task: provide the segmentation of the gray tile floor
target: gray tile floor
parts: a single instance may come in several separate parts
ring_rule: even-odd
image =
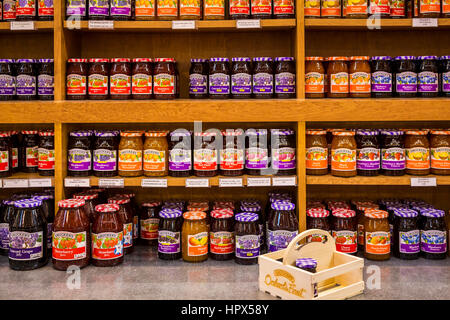
[[[124,265],[110,268],[99,268],[88,266],[80,271],[80,289],[68,288],[67,282],[74,286],[73,278],[65,272],[54,270],[50,262],[45,268],[29,271],[14,271],[9,268],[7,257],[0,256],[0,299],[165,299],[230,299],[234,300],[257,299],[273,299],[273,297],[258,290],[258,266],[239,266],[234,261],[218,262],[210,260],[199,264],[186,263],[181,261],[169,262],[158,260],[154,249],[138,247],[134,254],[125,257]],[[366,260],[365,279],[374,271],[369,266],[379,266],[380,288],[366,288],[365,293],[354,298],[356,299],[450,299],[450,259],[435,261],[421,259],[413,261],[404,261],[393,258],[389,261],[374,263]],[[375,282],[370,281],[369,286]]]

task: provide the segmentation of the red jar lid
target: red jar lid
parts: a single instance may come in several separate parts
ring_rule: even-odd
[[[28,134],[26,135],[31,134],[38,134],[38,131],[36,130],[24,130],[20,132],[23,134]]]
[[[81,207],[85,205],[85,201],[81,199],[66,199],[58,202],[58,206],[61,208],[76,208]]]
[[[350,218],[355,217],[356,214],[354,210],[346,209],[336,209],[332,211],[332,215],[335,217],[342,218]]]
[[[131,61],[134,62],[152,62],[154,61],[150,58],[135,58]]]
[[[142,207],[157,207],[161,205],[161,202],[155,201],[153,202],[147,202],[142,204]]]
[[[217,209],[212,211],[211,213],[211,217],[214,218],[218,219],[231,218],[233,217],[233,210],[223,208],[225,209]]]
[[[1,131],[0,133],[0,137],[10,137],[10,132],[8,131]]]
[[[155,58],[155,62],[175,62],[175,59],[173,58]]]
[[[114,212],[119,210],[120,209],[119,205],[115,204],[100,204],[95,207],[95,211],[100,212]]]
[[[54,132],[53,130],[49,130],[47,131],[41,131],[39,132],[39,136],[54,136]]]
[[[108,63],[109,61],[109,59],[103,58],[93,58],[89,59],[90,64],[91,63],[93,62],[97,62]]]
[[[130,198],[126,197],[112,197],[114,198],[109,198],[108,201],[109,204],[123,204],[130,203]]]
[[[78,193],[80,194],[75,194],[74,197],[75,199],[92,200],[98,198],[98,194],[96,193],[88,193],[90,194],[82,193]]]
[[[88,61],[88,59],[80,58],[72,58],[67,60],[69,61],[67,62],[72,63],[87,63]]]
[[[131,62],[131,59],[127,58],[115,58],[111,59],[111,62],[127,62],[127,63]]]
[[[312,208],[308,210],[307,211],[307,216],[317,218],[324,218],[329,216],[329,211],[323,208]]]

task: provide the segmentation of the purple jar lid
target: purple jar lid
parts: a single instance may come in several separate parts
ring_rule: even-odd
[[[357,130],[356,134],[358,135],[371,136],[377,135],[379,134],[378,131],[374,130],[367,130],[359,129],[361,130]]]
[[[418,216],[418,212],[414,210],[411,209],[397,208],[393,210],[394,215],[399,217],[406,218],[413,218]]]
[[[16,61],[13,59],[0,59],[0,63],[13,63]]]
[[[81,131],[76,131],[70,132],[70,136],[77,137],[87,137],[92,136],[92,132],[91,132],[87,130],[79,130]]]
[[[441,210],[434,209],[431,209],[423,211],[421,213],[422,216],[434,218],[440,218],[445,216],[445,211]]]
[[[285,136],[290,135],[294,135],[294,131],[291,129],[271,129],[271,134],[274,135],[281,135]]]
[[[395,135],[395,136],[399,135],[403,135],[404,133],[403,131],[397,130],[383,130],[382,129],[381,134],[386,135]]]
[[[17,208],[33,208],[38,207],[42,205],[42,201],[37,199],[25,199],[21,200],[15,201],[14,206]]]
[[[233,59],[232,57],[232,62],[249,62],[252,60],[248,57],[234,57]]]
[[[54,61],[54,59],[38,59],[37,62],[42,63],[53,63]]]
[[[419,60],[436,60],[439,58],[436,56],[421,56],[417,57]]]
[[[267,129],[247,129],[246,131],[246,135],[256,136],[267,135]]]
[[[191,136],[191,132],[187,131],[189,130],[182,129],[178,129],[173,131],[170,133],[170,136],[176,136],[178,137],[183,136],[187,136],[185,137]]]
[[[371,60],[392,60],[392,57],[390,56],[373,56],[372,55]]]
[[[300,268],[307,268],[309,269],[318,267],[317,266],[317,260],[312,258],[299,258],[301,259],[296,259],[296,266]]]
[[[32,200],[33,199],[35,199],[43,201],[45,200],[49,200],[53,199],[53,197],[49,195],[36,195],[38,196],[33,196]]]
[[[417,58],[414,56],[397,56],[396,55],[395,60],[414,60]]]
[[[294,58],[292,57],[276,57],[275,60],[275,61],[279,62],[277,61],[294,61]]]
[[[178,209],[173,209],[165,208],[167,209],[163,209],[159,212],[159,216],[162,218],[177,218],[181,216],[182,215],[182,211]]]
[[[209,61],[206,59],[194,58],[196,59],[191,59],[191,63],[197,63],[195,62],[203,63]]]
[[[391,205],[387,205],[386,208],[388,211],[393,211],[397,209],[408,209],[409,211],[410,207],[404,204],[393,204]]]
[[[35,193],[34,192],[33,197],[46,196],[51,197],[48,199],[54,199],[54,195],[50,193],[46,192],[38,192],[40,193]]]
[[[247,204],[245,205],[241,205],[240,208],[241,211],[250,212],[257,212],[261,210],[261,206],[259,204],[249,205],[251,204]]]
[[[295,204],[294,204],[290,202],[274,202],[271,204],[271,208],[275,210],[286,211],[290,211],[295,209]]]
[[[212,58],[208,61],[213,62],[228,62],[229,60],[228,58],[220,57],[215,57],[217,58]]]
[[[116,132],[117,131],[95,131],[95,136],[98,137],[114,137],[118,135]]]
[[[410,208],[417,211],[422,212],[428,210],[434,210],[434,207],[432,205],[426,204],[422,204],[418,205],[411,205]]]
[[[16,63],[34,63],[37,61],[34,59],[18,59],[17,58]]]
[[[450,55],[444,55],[446,56],[441,56],[440,59],[443,60],[450,60]]]
[[[236,215],[235,216],[235,220],[241,222],[254,222],[258,220],[258,214],[250,212],[243,212]]]
[[[274,60],[270,57],[256,57],[252,59],[254,60],[253,61],[257,62],[268,61],[270,62]]]
[[[15,201],[13,200],[3,200],[3,204],[6,205],[11,205],[9,206],[14,205]]]

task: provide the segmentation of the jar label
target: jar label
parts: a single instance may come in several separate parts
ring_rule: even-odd
[[[420,251],[420,231],[418,230],[413,230],[411,231],[405,232],[399,231],[399,252],[402,253],[419,253]]]
[[[159,230],[158,233],[158,252],[171,254],[172,253],[179,253],[180,251],[180,232],[175,232],[164,230]]]
[[[322,2],[321,16],[324,17],[341,17],[341,8],[340,1],[334,0],[321,0]]]
[[[252,0],[251,3],[251,13],[252,15],[257,14],[266,14],[270,16],[272,13],[272,4],[270,0]]]
[[[38,169],[41,170],[54,170],[55,166],[55,151],[44,148],[38,148]]]
[[[207,94],[207,75],[197,74],[190,74],[189,79],[190,82],[189,87],[189,93],[192,94]]]
[[[86,12],[86,0],[67,0],[66,9],[67,14],[68,16],[73,15],[79,15],[84,16]]]
[[[140,216],[136,215],[134,216],[133,217],[133,240],[134,242],[136,238],[137,240],[139,236],[139,217]]]
[[[27,168],[38,167],[38,146],[34,146],[36,147],[29,147],[25,149],[26,153],[26,166]]]
[[[200,0],[180,0],[180,16],[185,16],[200,17],[201,11],[201,4]]]
[[[16,80],[14,76],[12,76],[5,74],[1,74],[0,77],[0,95],[15,95],[16,91],[16,83],[15,85]]]
[[[225,1],[223,0],[205,0],[204,3],[204,15],[205,17],[210,16],[219,16],[224,17],[225,13]]]
[[[375,232],[365,232],[365,252],[371,254],[379,255],[390,254],[390,232],[377,231]]]
[[[89,84],[88,91],[90,95],[107,95],[108,93],[108,76],[106,76],[98,74],[90,74],[88,78]]]
[[[408,169],[412,169],[425,170],[430,168],[430,153],[429,149],[425,148],[418,147],[416,148],[411,148],[405,149],[406,155],[406,168]]]
[[[179,149],[172,149],[169,154],[169,170],[174,171],[187,171],[192,169],[191,150]]]
[[[96,149],[93,153],[93,167],[94,171],[115,171],[117,167],[117,154],[116,150],[100,149]]]
[[[324,74],[316,72],[310,72],[305,75],[305,92],[308,93],[324,93]]]
[[[104,16],[109,16],[109,0],[90,0],[89,3],[89,15]]]
[[[58,231],[52,233],[52,255],[53,259],[58,260],[66,261],[83,259],[87,257],[87,253],[86,249],[87,243],[87,235],[85,231],[76,233],[69,232],[63,231]]]
[[[390,1],[388,0],[370,0],[370,14],[373,15],[379,14],[381,15],[385,15],[385,14],[389,15],[390,13]]]
[[[390,6],[390,13],[391,17],[404,17],[405,15],[405,0],[398,0],[394,1],[391,1]]]
[[[345,148],[340,148],[338,149],[332,149],[331,152],[331,164],[332,170],[337,171],[355,171],[356,169],[356,150],[353,150]]]
[[[163,171],[167,168],[165,166],[166,164],[166,156],[165,151],[150,149],[145,149],[144,152],[143,163],[143,167],[144,171]]]
[[[450,92],[450,70],[449,72],[443,73],[442,76],[442,91],[445,92]],[[449,5],[450,8],[450,3]],[[450,2],[450,0],[448,1]],[[1,90],[0,92],[1,94]]]
[[[147,94],[146,95],[152,94],[152,77],[151,75],[143,74],[134,74],[132,77],[132,94],[135,95]]]
[[[269,252],[272,252],[284,249],[288,246],[292,239],[296,237],[298,233],[297,231],[280,230],[272,231],[269,228],[268,233],[268,237],[269,249],[268,247]]]
[[[345,2],[345,14],[344,16],[348,15],[357,14],[366,14],[368,10],[367,6],[367,2],[365,0],[361,1],[357,1],[353,2],[353,1],[344,0]]]
[[[442,0],[442,12],[443,14],[450,13],[450,0]]]
[[[16,15],[17,17],[22,16],[35,16],[36,12],[36,6],[35,8],[36,0],[18,0],[20,1],[16,1]]]
[[[421,14],[434,13],[440,13],[440,0],[420,0],[420,7],[419,11]]]
[[[208,254],[208,233],[206,232],[202,232],[192,235],[188,235],[187,239],[188,243],[187,248],[187,255],[190,256],[203,256]]]
[[[9,242],[10,246],[9,253],[9,258],[12,260],[34,260],[39,259],[43,257],[43,248],[44,244],[43,237],[43,231],[35,232],[31,233],[22,231],[14,231],[9,233]]]
[[[110,260],[119,258],[123,256],[123,231],[117,233],[111,232],[106,232],[97,234],[92,232],[92,259],[101,260]]]
[[[258,257],[260,253],[260,243],[259,236],[257,235],[250,235],[238,236],[237,234],[236,239],[236,246],[235,253],[236,257],[245,259],[249,259]]]
[[[68,170],[75,171],[86,171],[91,170],[91,154],[90,150],[79,149],[75,148],[76,149],[70,149],[68,153]]]
[[[119,151],[118,169],[121,171],[138,171],[142,170],[142,151],[140,150],[128,149],[124,149]]]
[[[262,148],[251,147],[246,149],[246,164],[245,164],[247,169],[267,169],[268,167],[268,149]]]
[[[132,241],[133,237],[133,223],[124,223],[123,226],[123,247],[126,248],[132,247],[133,243]]]
[[[38,0],[38,15],[41,16],[53,16],[54,14],[53,0]]]
[[[219,231],[215,232],[210,232],[210,247],[211,253],[218,254],[232,254],[234,251],[234,235],[232,232],[222,231]]]
[[[347,253],[353,253],[357,252],[357,233],[356,231],[346,230],[336,231],[332,230],[332,235],[335,240],[336,246],[336,250],[340,252]]]
[[[36,77],[34,76],[25,75],[21,74],[23,75],[18,75],[16,79],[17,83],[17,89],[16,94],[19,95],[35,95],[36,93]]]
[[[220,168],[223,170],[243,170],[244,166],[244,150],[240,149],[230,148],[225,149],[221,150],[220,155]]]
[[[10,161],[9,156],[9,151],[0,151],[0,172],[10,171],[9,164]]]
[[[305,1],[304,10],[304,15],[308,17],[320,17],[320,0],[307,0]]]
[[[155,17],[155,0],[137,0],[135,3],[135,16],[138,17]]]
[[[157,218],[151,218],[147,219],[141,219],[140,222],[141,226],[140,233],[140,238],[146,240],[154,240],[158,239],[158,233],[159,219]]]
[[[357,241],[358,245],[364,245],[365,239],[365,233],[364,224],[357,224]]]
[[[111,16],[131,16],[131,0],[111,0]]]
[[[279,170],[286,170],[295,169],[296,167],[296,156],[295,154],[296,148],[284,147],[282,148],[276,149],[272,149],[272,165],[274,169]]]
[[[418,73],[406,71],[408,72],[404,72],[398,73],[396,75],[396,90],[397,92],[401,92],[410,93],[417,92],[417,74]]]
[[[176,0],[157,0],[157,15],[158,17],[167,16],[172,16],[177,17],[178,13],[178,10],[177,5],[178,1]]]
[[[258,73],[254,75],[253,76],[253,92],[256,94],[273,94],[273,75],[268,73]]]
[[[14,168],[18,168],[18,148],[12,148],[12,167]]]
[[[420,246],[422,252],[431,253],[445,253],[447,250],[447,241],[446,236],[447,236],[445,231],[437,230],[421,230],[421,242]]]
[[[194,152],[194,168],[195,170],[206,171],[217,170],[217,152],[216,150],[208,149],[195,149]]]
[[[401,148],[389,148],[387,149],[382,149],[381,153],[382,157],[382,169],[387,170],[404,170],[406,166],[405,159],[405,150]]]
[[[348,85],[349,76],[347,72],[341,72],[339,73],[331,74],[330,91],[332,93],[348,93],[349,91],[349,83]]]
[[[285,72],[281,73],[275,74],[275,93],[295,93],[295,74],[287,72]]]
[[[424,72],[420,72],[418,75],[418,92],[438,92],[438,73],[430,72],[426,71]]]
[[[250,74],[244,73],[240,73],[236,74],[231,75],[231,88],[232,94],[251,94],[252,92],[252,77]]]
[[[306,169],[327,169],[328,167],[328,151],[326,148],[316,147],[306,148]]]
[[[6,20],[15,20],[16,16],[16,1],[14,0],[3,0],[3,19]]]
[[[373,148],[369,147],[365,148],[359,149],[357,151],[357,169],[362,170],[379,170],[380,168],[380,149]]]
[[[123,74],[117,74],[110,77],[110,87],[111,85],[110,92],[111,94],[124,95],[130,95],[131,93],[131,77],[127,75]]]
[[[230,76],[226,74],[222,73],[217,73],[213,74],[210,74],[209,79],[209,93],[212,94],[229,94],[230,92]]]
[[[230,0],[230,4],[229,2],[230,8],[230,15],[239,14],[245,15],[249,15],[250,13],[250,0]]]
[[[274,13],[275,15],[279,15],[294,14],[294,1],[292,0],[274,0],[273,3],[274,9]]]
[[[175,76],[168,74],[158,74],[154,76],[154,93],[157,94],[163,94],[174,95],[175,93]]]
[[[431,148],[431,168],[436,169],[450,169],[450,148],[448,147],[440,147],[438,148]]]
[[[54,76],[43,74],[42,74],[38,76],[38,95],[54,95]]]
[[[86,93],[86,76],[82,76],[77,74],[69,74],[67,77],[67,86],[66,84],[67,90],[67,95],[85,95]]]
[[[306,241],[307,243],[314,242],[325,242],[327,240],[327,236],[320,234],[315,234],[307,236]]]
[[[7,223],[0,223],[0,248],[3,249],[9,250],[9,224]]]
[[[379,71],[372,73],[372,87],[371,85],[372,92],[392,92],[392,74],[384,71]]]

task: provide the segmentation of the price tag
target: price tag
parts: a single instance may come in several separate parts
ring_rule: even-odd
[[[4,179],[3,182],[3,188],[28,188],[29,184],[28,183],[28,179]]]
[[[196,28],[196,21],[194,20],[176,20],[172,21],[172,29],[191,30],[195,30]]]
[[[241,178],[219,178],[219,187],[243,187],[243,179]]]
[[[438,19],[436,18],[413,18],[412,21],[412,27],[438,27]]]
[[[209,179],[199,179],[187,178],[185,181],[185,185],[187,188],[204,187],[209,187]]]
[[[271,186],[271,178],[269,177],[248,177],[247,180],[247,186],[251,187],[262,186]]]
[[[89,20],[88,25],[88,29],[94,29],[113,30],[114,28],[114,21],[103,20]]]
[[[50,178],[39,178],[35,179],[30,179],[28,180],[30,189],[31,188],[36,187],[52,187],[52,179]]]
[[[261,28],[261,24],[259,19],[244,19],[242,20],[237,20],[236,23],[236,28],[239,29],[257,29]]]
[[[10,24],[10,30],[35,30],[35,28],[34,21],[11,21]]]
[[[435,177],[431,178],[411,178],[411,186],[414,187],[436,187],[437,185],[437,181]]]
[[[99,184],[98,182],[99,187],[108,188],[123,188],[124,186],[124,179],[120,178],[116,178],[110,179],[106,178],[102,178],[100,179],[99,180]]]
[[[288,177],[273,177],[272,180],[272,185],[275,186],[296,186],[296,176],[290,176]]]
[[[88,178],[65,178],[65,179],[64,183],[65,187],[90,187],[90,179]]]
[[[141,182],[141,187],[148,187],[153,188],[151,187],[158,188],[167,188],[168,185],[167,180],[168,179],[142,179]]]

